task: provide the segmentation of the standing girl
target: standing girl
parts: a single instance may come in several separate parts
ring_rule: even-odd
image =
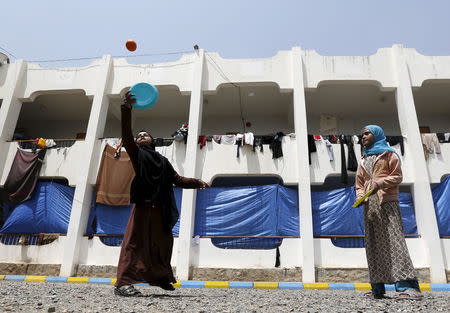
[[[366,254],[372,291],[364,295],[377,299],[385,298],[385,284],[395,284],[395,288],[398,293],[397,299],[419,299],[423,297],[420,291],[416,273],[409,255],[405,240],[399,202],[399,185],[402,181],[402,174],[400,158],[394,149],[388,145],[382,128],[375,125],[367,125],[362,131],[363,157],[357,170],[355,186],[358,199],[372,189],[372,193],[365,203],[364,217]]]

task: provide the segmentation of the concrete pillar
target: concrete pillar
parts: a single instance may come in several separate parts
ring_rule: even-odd
[[[0,112],[0,178],[2,177],[3,171],[8,170],[4,168],[9,149],[7,141],[12,139],[19,115],[21,110],[22,104],[18,99],[18,95],[22,89],[21,81],[26,74],[27,68],[27,63],[22,60],[17,60],[15,63],[8,65],[8,71],[4,87],[6,92],[1,105]]]
[[[106,93],[113,64],[113,59],[109,55],[103,57],[103,64],[98,73],[98,84],[95,89],[84,145],[84,152],[85,165],[79,170],[70,219],[61,267],[60,276],[69,276],[74,274],[75,267],[78,263],[80,246],[85,232],[89,215],[93,191],[93,184],[94,178],[101,151],[101,147],[98,143],[98,138],[103,137],[109,103]]]
[[[185,177],[195,177],[197,170],[197,161],[198,139],[201,129],[203,103],[202,84],[203,79],[204,57],[204,49],[199,49],[194,56],[196,58],[193,73],[193,81],[190,101],[189,118],[189,129],[186,152],[185,169]],[[178,279],[183,280],[189,279],[191,261],[192,257],[192,249],[196,202],[196,190],[192,189],[183,190],[180,221],[180,228],[178,242],[178,253],[176,269],[176,274]]]
[[[441,246],[436,216],[430,186],[430,182],[426,162],[423,151],[411,84],[408,67],[403,52],[403,47],[400,45],[395,45],[391,48],[394,73],[397,79],[396,99],[398,114],[402,135],[406,138],[406,142],[409,154],[411,169],[413,173],[414,182],[412,188],[418,231],[422,236],[430,266],[430,278],[432,283],[446,283],[446,277],[443,251]]]
[[[293,107],[294,111],[294,122],[297,146],[297,165],[299,200],[300,234],[301,234],[302,249],[301,253],[302,261],[302,278],[303,282],[315,282],[315,268],[314,245],[312,216],[311,193],[310,173],[308,153],[308,148],[307,132],[307,123],[306,108],[304,88],[304,78],[302,55],[300,47],[294,47],[291,52],[292,60]]]

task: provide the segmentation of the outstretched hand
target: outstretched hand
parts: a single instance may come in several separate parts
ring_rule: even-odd
[[[211,187],[210,184],[207,183],[201,180],[199,180],[200,187],[199,188],[199,189],[203,189]]]
[[[131,109],[133,104],[136,102],[136,98],[135,97],[131,92],[132,91],[128,91],[125,95],[122,106],[128,109]]]

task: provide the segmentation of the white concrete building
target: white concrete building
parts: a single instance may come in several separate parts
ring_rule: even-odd
[[[322,56],[313,51],[295,47],[288,51],[281,51],[271,58],[253,59],[223,59],[219,54],[206,52],[201,49],[181,57],[178,61],[154,64],[130,64],[125,60],[105,56],[85,67],[69,68],[46,68],[21,60],[0,66],[0,187],[4,184],[18,145],[12,138],[16,129],[25,130],[30,136],[60,139],[75,138],[77,133],[86,133],[85,139],[77,141],[65,154],[50,149],[40,173],[41,177],[64,177],[75,190],[68,233],[50,244],[41,246],[0,245],[0,263],[60,264],[60,276],[74,275],[78,265],[116,266],[120,247],[105,246],[97,237],[90,239],[84,237],[91,199],[104,142],[101,138],[120,137],[120,96],[127,87],[141,81],[156,85],[160,91],[160,101],[153,109],[134,112],[133,131],[147,128],[157,137],[167,137],[184,122],[189,122],[188,144],[175,143],[170,146],[170,161],[181,175],[200,178],[209,182],[220,176],[279,176],[286,185],[298,185],[301,238],[284,238],[281,248],[281,267],[287,270],[301,268],[301,280],[305,282],[321,281],[320,271],[339,269],[366,269],[367,265],[364,248],[338,248],[327,238],[314,238],[312,229],[311,186],[324,184],[325,177],[340,174],[340,145],[334,145],[335,164],[329,162],[325,146],[317,144],[318,153],[312,155],[312,165],[308,163],[307,134],[321,134],[328,118],[335,122],[336,133],[357,134],[365,124],[380,124],[387,134],[402,135],[405,139],[405,152],[403,162],[404,186],[410,186],[414,201],[419,237],[406,239],[415,267],[429,270],[429,280],[434,283],[446,283],[450,270],[450,238],[440,238],[429,184],[439,183],[443,176],[450,173],[450,144],[441,143],[442,155],[425,160],[418,126],[428,126],[431,132],[450,132],[450,56],[423,56],[413,49],[395,45],[368,56]],[[180,235],[175,240],[173,261],[178,279],[196,278],[192,273],[200,269],[273,269],[275,250],[232,250],[216,248],[209,238],[193,238],[196,190],[185,190],[183,194]],[[284,157],[273,161],[269,148],[258,154],[242,152],[240,159],[235,158],[236,147],[210,143],[201,151],[197,144],[197,135],[241,132],[248,121],[247,131],[262,135],[280,131],[297,134],[295,138],[285,137],[283,143]]]

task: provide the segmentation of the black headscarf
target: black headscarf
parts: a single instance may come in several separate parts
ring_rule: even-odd
[[[136,174],[131,185],[131,202],[138,204],[142,204],[147,201],[156,202],[163,206],[167,224],[171,230],[177,221],[179,216],[173,192],[173,184],[172,180],[174,176],[175,172],[171,164],[166,158],[156,151],[153,145],[139,147]]]

